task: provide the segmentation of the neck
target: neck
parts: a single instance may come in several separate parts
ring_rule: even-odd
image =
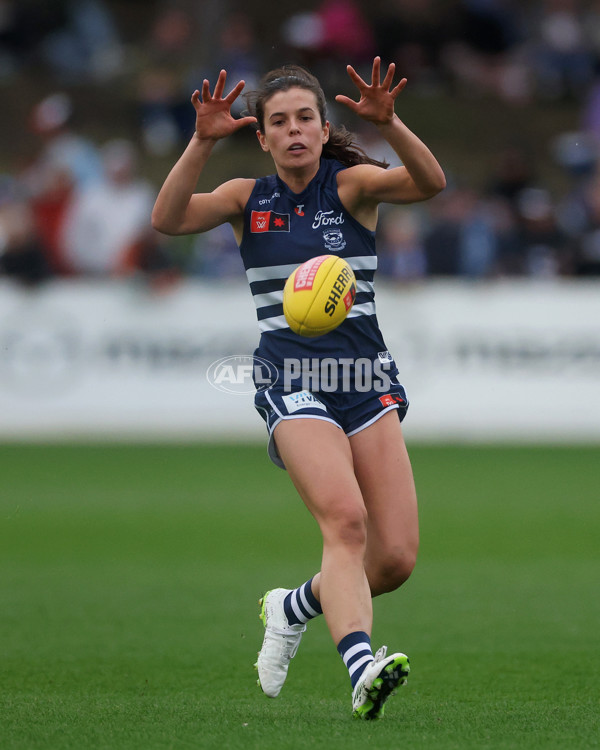
[[[288,170],[277,167],[277,172],[280,179],[295,193],[301,193],[308,185],[318,172],[320,166],[320,162],[310,167],[301,168],[297,170]]]

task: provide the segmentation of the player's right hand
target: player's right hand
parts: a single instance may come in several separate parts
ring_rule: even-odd
[[[231,114],[231,107],[245,86],[245,81],[239,81],[229,94],[223,98],[227,74],[225,70],[221,70],[212,95],[208,79],[203,80],[201,95],[199,90],[194,91],[191,100],[196,112],[196,122],[195,135],[202,140],[219,140],[246,126],[256,122],[256,118],[252,116],[243,117],[238,119],[233,118]]]

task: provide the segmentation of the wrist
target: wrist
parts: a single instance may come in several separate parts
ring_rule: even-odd
[[[399,118],[394,112],[391,117],[387,120],[374,123],[383,135],[385,131],[394,129],[397,125],[402,123]]]
[[[211,148],[216,144],[219,138],[212,138],[201,136],[195,131],[191,139],[191,143],[198,145],[207,146]]]

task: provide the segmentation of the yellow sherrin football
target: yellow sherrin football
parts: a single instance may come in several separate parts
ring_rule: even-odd
[[[294,270],[287,280],[284,288],[283,307],[285,318],[292,331],[304,337],[315,337],[328,333],[341,324],[348,314],[354,302],[356,294],[356,280],[353,270],[346,260],[334,255],[320,255],[307,261]]]

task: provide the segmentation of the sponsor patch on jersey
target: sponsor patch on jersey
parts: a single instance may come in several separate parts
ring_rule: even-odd
[[[356,288],[354,282],[350,289],[347,293],[343,298],[343,302],[347,311],[352,307],[355,301],[356,295]]]
[[[251,233],[274,232],[281,231],[286,232],[290,232],[290,214],[283,214],[272,211],[259,211],[253,210],[251,213]]]
[[[397,404],[402,404],[406,403],[404,398],[397,394],[386,394],[379,397],[380,402],[384,407],[388,407]]]
[[[379,361],[383,364],[393,361],[393,357],[389,351],[385,351],[381,352],[378,352],[378,357]]]
[[[326,406],[320,401],[308,390],[303,390],[298,392],[288,394],[283,396],[282,399],[287,409],[289,415],[301,409],[308,408],[318,408],[326,411]]]
[[[346,241],[344,240],[342,231],[338,229],[331,229],[323,232],[323,239],[325,248],[331,252],[338,252],[342,250],[346,247]]]
[[[313,229],[317,229],[321,227],[331,227],[343,224],[344,220],[343,211],[336,215],[334,215],[334,210],[325,211],[320,210],[316,212],[312,227]]]

